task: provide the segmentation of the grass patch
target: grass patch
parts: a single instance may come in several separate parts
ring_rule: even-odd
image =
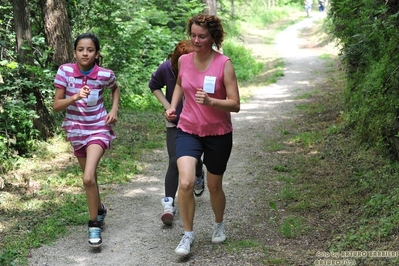
[[[302,234],[305,230],[303,220],[305,220],[301,217],[288,217],[284,219],[280,228],[280,232],[284,237],[289,238],[293,238],[297,237]]]
[[[227,247],[228,251],[233,253],[237,252],[241,252],[246,249],[255,248],[257,248],[262,245],[256,241],[252,240],[241,240],[237,241],[230,241],[228,242]]]

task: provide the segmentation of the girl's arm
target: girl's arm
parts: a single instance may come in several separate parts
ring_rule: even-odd
[[[170,108],[170,104],[168,100],[166,98],[162,90],[161,89],[157,89],[157,90],[152,91],[155,96],[158,100],[163,106],[165,110],[169,109]]]
[[[53,109],[57,112],[64,110],[70,105],[75,102],[83,98],[87,98],[90,93],[90,90],[88,86],[83,86],[79,92],[71,97],[67,98],[65,98],[65,89],[57,88],[55,93],[53,105]]]
[[[107,115],[106,120],[106,124],[112,124],[117,122],[117,115],[119,106],[120,96],[120,91],[119,87],[116,82],[115,85],[111,88],[112,92],[111,91],[112,103],[112,107],[108,114]]]
[[[165,111],[165,118],[169,121],[176,119],[177,115],[176,116],[176,111],[177,105],[181,102],[183,95],[183,91],[181,85],[181,81],[179,77],[178,79],[175,86],[173,94],[172,99],[170,106],[170,108]]]

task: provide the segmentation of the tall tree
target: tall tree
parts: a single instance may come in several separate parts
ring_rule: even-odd
[[[205,11],[206,14],[211,15],[217,15],[217,5],[216,0],[203,0],[203,2],[206,6]]]
[[[65,0],[40,0],[40,3],[44,25],[44,30],[47,44],[54,49],[53,59],[52,57],[53,62],[57,67],[64,63],[71,62],[73,58],[73,49],[71,28],[69,22]]]
[[[14,28],[16,35],[16,39],[18,55],[18,63],[22,65],[28,65],[33,66],[33,57],[30,49],[32,46],[32,39],[30,25],[29,6],[28,0],[12,0],[14,20]],[[31,87],[26,85],[22,85],[21,92],[21,97],[28,97],[32,92],[36,100],[36,105],[30,107],[35,110],[38,117],[33,119],[34,126],[39,131],[42,138],[46,139],[52,135],[53,129],[53,124],[48,110],[45,104],[43,95],[38,87]],[[32,73],[22,71],[21,75],[33,80]]]
[[[17,46],[16,46],[18,54],[19,60],[18,58],[19,63],[23,63],[32,64],[33,62],[33,57],[28,56],[29,52],[28,48],[30,48],[32,43],[31,40],[32,40],[30,27],[29,12],[28,0],[12,0],[13,11],[14,17],[14,28],[16,35],[16,42]]]

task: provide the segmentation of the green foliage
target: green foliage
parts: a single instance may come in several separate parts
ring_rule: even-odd
[[[14,62],[2,61],[0,64],[0,70],[3,74],[4,83],[0,88],[0,129],[0,149],[1,153],[0,160],[1,164],[0,172],[5,172],[12,166],[6,161],[18,155],[25,156],[35,149],[37,140],[40,139],[39,133],[33,122],[38,117],[35,110],[36,102],[36,98],[32,88],[37,88],[44,97],[49,101],[53,94],[48,85],[54,77],[54,73],[36,67],[20,66]]]
[[[252,78],[258,74],[263,70],[263,64],[255,60],[250,51],[246,49],[243,45],[238,44],[231,41],[227,41],[223,46],[223,50],[224,54],[231,58],[236,72],[237,79],[243,81],[248,80]]]
[[[352,228],[345,233],[341,241],[337,244],[336,248],[339,250],[364,249],[364,250],[369,249],[370,242],[375,241],[380,241],[384,239],[387,239],[397,231],[397,222],[399,218],[399,212],[397,205],[399,198],[399,189],[393,189],[388,195],[378,194],[373,195],[366,203],[364,207],[364,218],[357,223],[355,228]]]
[[[154,102],[147,103],[142,101],[153,97],[148,97],[148,81],[151,74],[174,48],[175,44],[182,39],[187,38],[186,31],[186,22],[188,18],[197,14],[203,10],[203,4],[197,1],[189,0],[176,2],[172,0],[168,2],[153,0],[151,1],[133,1],[128,4],[124,1],[114,1],[110,3],[100,2],[92,3],[88,1],[79,1],[73,9],[70,6],[70,12],[79,15],[72,19],[74,36],[78,35],[85,31],[91,31],[98,36],[102,46],[101,50],[104,66],[113,70],[116,74],[122,88],[123,98],[121,107],[146,109],[149,105],[151,109]],[[92,8],[85,9],[89,2]],[[107,14],[107,16],[98,16],[98,14]]]
[[[289,217],[285,219],[280,227],[280,233],[282,233],[284,237],[289,238],[294,238],[299,236],[305,229],[304,223],[304,219],[301,217]]]
[[[348,77],[348,84],[345,93],[347,108],[346,119],[351,124],[361,140],[371,146],[380,146],[386,151],[386,143],[394,143],[399,129],[397,118],[399,102],[398,92],[399,80],[399,69],[396,63],[399,59],[398,38],[399,34],[398,21],[398,7],[393,3],[368,0],[364,1],[355,1],[345,0],[331,2],[330,19],[330,30],[339,40],[343,59]]]
[[[269,9],[265,5],[265,1],[251,1],[247,4],[240,7],[243,9],[239,11],[243,19],[253,25],[258,27],[262,27],[266,25],[269,25],[274,22],[285,19],[293,12],[298,11],[298,5],[292,4],[289,5],[285,4],[281,4],[276,6]],[[258,14],[255,16],[252,14]],[[302,5],[299,7],[302,8]]]

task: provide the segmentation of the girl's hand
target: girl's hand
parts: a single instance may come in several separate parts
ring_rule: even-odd
[[[112,124],[116,124],[117,120],[117,111],[115,111],[111,110],[107,115],[105,121],[105,122],[107,125]]]
[[[84,85],[76,95],[76,100],[79,100],[83,98],[88,98],[88,97],[90,94],[90,89],[86,84],[85,87]]]
[[[166,120],[171,121],[172,121],[177,117],[176,114],[176,110],[173,108],[169,108],[171,109],[166,110],[164,114],[164,115],[166,119]]]

